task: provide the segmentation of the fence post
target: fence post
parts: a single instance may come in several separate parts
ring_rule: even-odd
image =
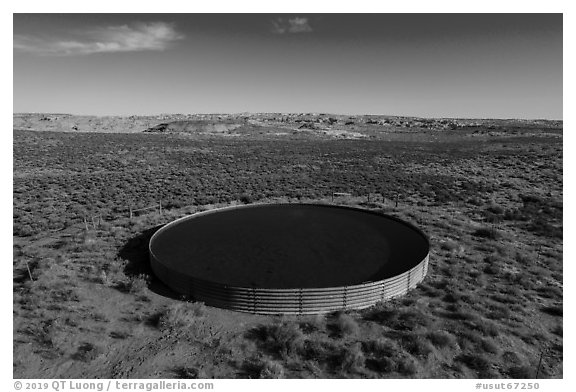
[[[89,230],[87,220],[85,216],[84,217],[84,222],[86,231],[87,231]]]
[[[537,370],[535,377],[537,379],[539,375],[543,358],[544,354],[544,350],[542,350],[540,356],[538,365]]]
[[[129,208],[130,212],[129,213],[130,215],[129,216],[131,220],[133,216],[132,208],[130,205]]]
[[[162,215],[162,207],[161,200],[159,200],[159,214]]]
[[[29,276],[31,281],[35,281],[34,280],[32,276],[31,271],[29,267],[28,261],[26,261],[26,265]]]

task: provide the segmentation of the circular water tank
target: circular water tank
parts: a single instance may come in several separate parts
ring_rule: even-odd
[[[229,207],[197,213],[171,222],[156,232],[150,240],[150,258],[152,269],[162,282],[175,291],[209,305],[241,311],[266,314],[312,314],[344,309],[360,309],[403,294],[417,285],[426,276],[428,265],[429,243],[425,235],[414,226],[397,218],[362,209],[318,204],[261,204]]]

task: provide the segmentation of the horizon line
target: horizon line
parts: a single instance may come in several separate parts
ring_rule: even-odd
[[[369,116],[396,117],[440,120],[444,119],[457,120],[514,120],[537,121],[563,121],[563,118],[535,118],[513,117],[474,117],[432,116],[428,117],[415,115],[363,113],[364,114],[342,113],[316,112],[273,112],[223,112],[201,113],[166,113],[144,114],[85,114],[58,112],[13,112],[13,115],[35,114],[38,115],[59,115],[95,117],[130,117],[134,116],[141,117],[170,116],[184,115],[185,116],[210,115],[258,115],[269,114],[292,115],[323,115],[328,116],[332,115],[337,116]]]

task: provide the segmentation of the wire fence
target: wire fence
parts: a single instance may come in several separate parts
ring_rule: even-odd
[[[126,213],[120,214],[112,214],[108,213],[105,217],[101,214],[84,216],[83,221],[84,227],[86,231],[99,228],[106,219],[107,218],[110,220],[117,219],[122,217],[126,217]],[[131,204],[127,209],[123,210],[128,212],[128,218],[132,219],[139,215],[143,212],[152,211],[157,211],[161,216],[165,210],[162,205],[162,201],[160,199],[157,204],[141,208],[134,208]],[[54,231],[54,232],[63,231],[68,227],[65,227]]]

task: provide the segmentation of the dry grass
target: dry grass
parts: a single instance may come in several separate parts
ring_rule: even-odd
[[[475,143],[462,138],[451,139],[459,152],[449,152],[439,143],[370,142],[322,143],[326,156],[317,154],[318,145],[311,141],[243,142],[191,140],[152,135],[113,135],[108,139],[77,134],[15,133],[13,322],[14,326],[14,376],[68,378],[224,377],[286,378],[301,377],[462,377],[513,378],[533,377],[543,347],[556,347],[544,356],[540,377],[562,378],[563,309],[562,226],[562,142],[540,138],[494,139],[497,143]],[[432,251],[428,275],[421,285],[404,297],[362,311],[288,319],[238,314],[164,296],[147,269],[147,248],[142,232],[194,211],[236,201],[245,194],[252,200],[278,200],[329,201],[330,190],[345,184],[361,195],[384,183],[379,191],[388,200],[364,205],[416,222],[431,237]],[[132,202],[146,205],[158,199],[160,187],[167,196],[165,215],[145,214],[129,220],[120,208]],[[102,212],[106,223],[86,233],[82,217],[94,208]],[[44,167],[64,167],[62,175],[42,175]],[[102,178],[84,175],[87,164],[104,174]],[[192,155],[176,153],[184,147],[209,151]],[[389,200],[398,189],[403,189],[398,208]],[[144,171],[132,156],[142,157],[151,168]],[[54,142],[69,144],[68,152],[50,147]],[[162,186],[153,185],[152,177],[166,179]],[[294,169],[294,161],[314,166]],[[87,162],[77,158],[92,150]],[[43,194],[47,188],[54,190],[50,197]],[[71,367],[56,366],[71,360]],[[325,171],[331,165],[343,170]]]
[[[334,321],[332,325],[334,329],[339,335],[343,337],[346,336],[359,334],[358,333],[360,329],[358,324],[356,320],[351,315],[344,313],[339,313]]]
[[[158,321],[158,326],[162,329],[188,329],[192,327],[205,317],[205,313],[206,313],[204,304],[200,303],[180,303],[170,306],[160,314]]]

